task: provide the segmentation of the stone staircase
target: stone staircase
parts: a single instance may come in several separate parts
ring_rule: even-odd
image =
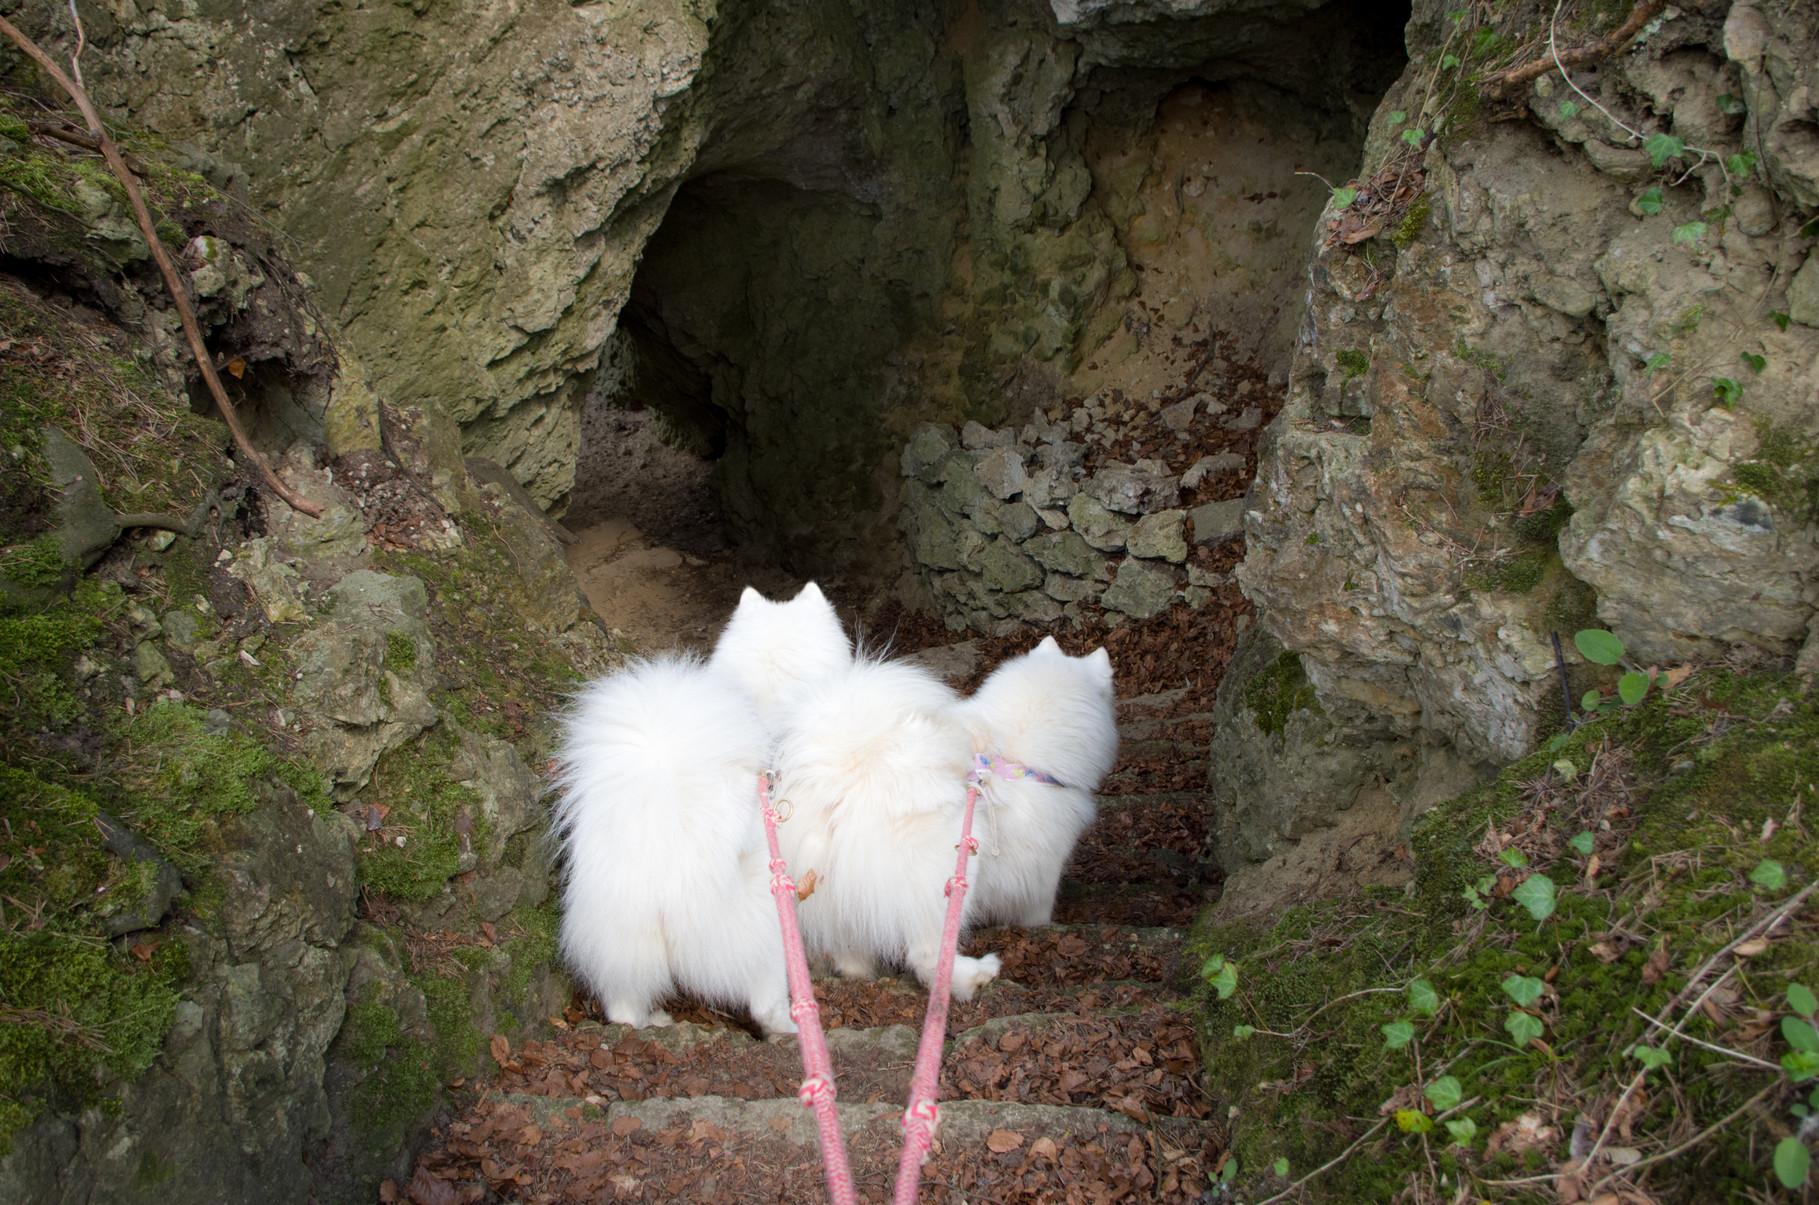
[[[1184,1005],[1183,927],[1218,887],[1204,841],[1210,826],[1197,791],[1164,788],[1203,774],[1204,716],[1167,717],[1171,696],[1152,696],[1120,703],[1124,747],[1095,822],[1067,871],[1053,926],[975,930],[962,947],[969,953],[998,952],[1005,962],[999,978],[950,1014],[936,1153],[923,1170],[922,1200],[1199,1201],[1223,1149],[1222,1119],[1210,1118],[1192,1017]],[[814,1116],[795,1099],[801,1071],[794,1037],[755,1038],[738,1020],[683,1001],[673,1027],[635,1031],[571,1010],[553,1041],[493,1042],[498,1074],[477,1085],[408,1184],[390,1186],[382,1196],[420,1202],[825,1201]],[[899,1120],[914,1061],[927,992],[912,977],[816,982],[840,1095],[840,1115],[862,1201],[889,1201],[900,1143]]]

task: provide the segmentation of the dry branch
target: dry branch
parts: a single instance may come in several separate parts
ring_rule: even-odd
[[[1484,93],[1494,99],[1503,99],[1515,88],[1542,77],[1557,66],[1563,69],[1584,66],[1601,61],[1620,51],[1655,17],[1665,8],[1666,0],[1641,0],[1623,23],[1604,38],[1588,46],[1559,52],[1492,75],[1486,79]]]
[[[213,367],[198,324],[176,270],[159,237],[135,177],[105,127],[84,88],[67,74],[32,40],[1,16],[0,31],[21,48],[66,92],[82,114],[93,140],[128,196],[143,235],[176,306],[195,361],[241,453],[261,473],[270,489],[297,511],[313,517],[320,516],[324,508],[296,493],[278,479],[263,456],[253,447]]]

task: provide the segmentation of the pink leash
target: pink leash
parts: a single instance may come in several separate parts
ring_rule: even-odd
[[[914,1205],[919,1200],[920,1170],[928,1158],[938,1120],[937,1079],[945,1041],[953,964],[957,946],[963,902],[968,885],[965,875],[969,856],[979,848],[970,833],[979,787],[977,772],[968,783],[964,821],[955,875],[947,882],[948,907],[942,943],[903,1123],[905,1137],[894,1196],[895,1205]]]
[[[791,1015],[799,1027],[799,1047],[806,1074],[798,1093],[800,1101],[815,1112],[828,1189],[833,1205],[856,1205],[856,1194],[836,1108],[836,1088],[796,915],[796,884],[789,878],[777,835],[778,816],[770,801],[768,778],[760,773],[758,790],[770,854],[771,889],[775,898],[785,945],[788,982],[792,1000]],[[958,915],[950,905],[950,929],[956,926]],[[944,989],[949,971],[943,970],[941,981]]]

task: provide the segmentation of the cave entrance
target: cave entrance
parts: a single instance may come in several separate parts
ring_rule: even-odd
[[[1120,419],[1149,417],[1198,388],[1284,387],[1305,300],[1309,238],[1328,189],[1357,171],[1369,116],[1402,70],[1408,5],[1339,0],[1308,13],[1184,24],[1177,40],[1075,42],[1018,20],[893,10],[832,31],[814,24],[827,15],[782,5],[716,32],[717,65],[700,100],[712,131],[646,248],[583,420],[583,444],[565,521],[584,535],[570,557],[603,614],[624,614],[629,584],[666,573],[682,581],[655,609],[702,608],[691,629],[709,635],[745,581],[781,593],[809,575],[851,587],[849,596],[917,598],[905,554],[901,453],[919,423],[976,420],[1004,432],[1040,420],[1099,437],[1098,459],[1144,456],[1142,439],[1114,439]],[[1255,469],[1253,423],[1242,470],[1209,486],[1223,497],[1243,494]],[[781,54],[776,77],[749,64],[780,46],[830,48],[825,55]],[[897,58],[913,43],[921,66],[907,74]],[[1229,403],[1240,418],[1255,401]]]

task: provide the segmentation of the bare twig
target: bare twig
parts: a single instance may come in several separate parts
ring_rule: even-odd
[[[1641,0],[1623,24],[1604,38],[1589,46],[1561,52],[1552,49],[1552,39],[1550,35],[1550,57],[1536,60],[1497,74],[1486,84],[1486,93],[1494,99],[1500,99],[1509,94],[1511,89],[1541,77],[1558,65],[1564,75],[1566,67],[1586,66],[1603,60],[1623,49],[1647,24],[1665,8],[1667,0]]]
[[[324,508],[293,491],[278,479],[263,456],[253,447],[215,371],[187,295],[157,232],[136,180],[104,126],[85,89],[65,72],[32,40],[0,16],[0,29],[62,87],[79,109],[104,158],[126,192],[148,246],[171,295],[199,369],[242,455],[259,470],[269,487],[292,508],[313,518],[321,515]]]
[[[1257,1205],[1268,1205],[1288,1198],[1295,1190],[1326,1171],[1342,1162],[1388,1123],[1388,1118],[1381,1119],[1340,1154],[1279,1192],[1257,1203]]]
[[[1638,1009],[1632,1007],[1632,1011],[1652,1027],[1667,1030],[1675,1037],[1721,1055],[1732,1060],[1777,1072],[1781,1070],[1779,1065],[1730,1048],[1703,1041],[1684,1033],[1680,1033]]]

